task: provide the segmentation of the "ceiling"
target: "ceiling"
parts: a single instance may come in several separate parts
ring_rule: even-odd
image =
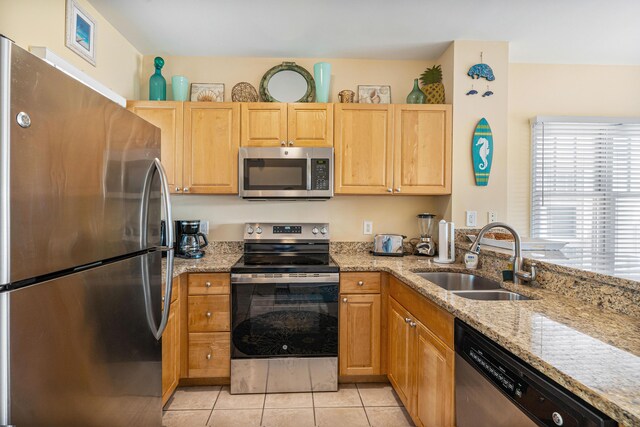
[[[281,57],[397,59],[436,60],[452,40],[497,40],[510,42],[510,62],[522,63],[640,64],[640,0],[293,0],[89,0],[91,4],[143,54],[156,55]]]

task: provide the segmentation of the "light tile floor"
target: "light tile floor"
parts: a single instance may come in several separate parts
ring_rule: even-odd
[[[202,426],[225,427],[315,427],[360,427],[409,427],[414,426],[401,402],[389,384],[379,383],[341,384],[338,392],[231,395],[228,387],[186,387],[177,389],[165,407],[163,418],[163,427],[195,427]]]

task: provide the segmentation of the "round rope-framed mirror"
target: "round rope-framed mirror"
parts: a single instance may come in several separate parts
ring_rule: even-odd
[[[272,68],[267,71],[262,78],[259,89],[261,100],[268,102],[313,102],[315,99],[315,83],[313,78],[309,72],[304,68],[292,62],[285,62]]]

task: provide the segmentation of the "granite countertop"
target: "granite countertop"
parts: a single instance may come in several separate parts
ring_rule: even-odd
[[[382,271],[390,273],[427,298],[478,330],[543,373],[624,425],[640,425],[640,322],[634,317],[599,308],[585,302],[564,296],[547,289],[504,283],[505,288],[527,295],[534,299],[521,301],[478,301],[459,297],[418,276],[415,271],[467,271],[462,264],[443,265],[434,263],[428,258],[409,256],[401,258],[375,257],[366,253],[347,254],[343,253],[331,253],[342,272],[353,271]],[[190,272],[226,272],[240,257],[242,253],[234,253],[209,251],[201,260],[176,259],[174,275]],[[473,273],[496,279],[485,270],[476,270]]]

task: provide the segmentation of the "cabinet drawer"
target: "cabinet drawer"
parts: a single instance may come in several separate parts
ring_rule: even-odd
[[[230,275],[227,273],[200,273],[196,274],[189,274],[188,283],[188,295],[209,295],[224,294],[228,295],[230,292]]]
[[[341,273],[340,278],[340,293],[380,293],[381,283],[381,277],[379,272],[356,272],[354,273]]]
[[[227,295],[209,295],[205,296],[188,296],[188,332],[207,332],[230,331],[230,297]]]
[[[223,377],[229,377],[230,373],[230,332],[217,332],[215,333],[189,333],[189,355],[188,370],[190,378]]]

